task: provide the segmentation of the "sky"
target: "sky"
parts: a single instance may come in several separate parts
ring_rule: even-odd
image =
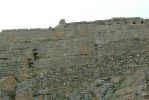
[[[35,28],[43,28],[54,27],[58,24],[60,19],[65,19],[67,23],[72,22],[86,21],[90,21],[108,19],[114,17],[136,17],[149,18],[149,0],[0,0],[0,31],[6,29],[21,29],[28,28],[26,29]]]

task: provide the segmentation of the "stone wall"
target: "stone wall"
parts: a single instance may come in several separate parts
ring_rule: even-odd
[[[69,92],[75,90],[73,89],[85,90],[89,84],[93,82],[97,77],[101,77],[120,74],[125,74],[130,67],[133,69],[140,67],[141,65],[148,66],[148,57],[147,59],[149,48],[149,23],[148,19],[137,18],[114,18],[106,20],[99,20],[92,22],[83,22],[67,23],[63,20],[60,21],[59,25],[54,28],[44,29],[29,29],[7,30],[3,30],[0,34],[0,77],[2,78],[6,76],[15,76],[18,83],[17,89],[20,83],[26,81],[34,86],[31,86],[32,90],[37,91],[40,88],[47,88],[51,91],[60,90],[65,92]],[[128,60],[128,57],[132,55],[140,54],[141,58],[145,60],[138,62],[137,65],[133,58]],[[126,64],[119,64],[124,62],[125,60]],[[22,92],[27,96],[26,92]],[[131,65],[130,65],[129,61],[131,61]],[[34,95],[37,95],[36,91]],[[105,61],[108,59],[110,61]],[[126,70],[122,70],[126,68],[127,66]],[[139,56],[137,60],[140,58]]]

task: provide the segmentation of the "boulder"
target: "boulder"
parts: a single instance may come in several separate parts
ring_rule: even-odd
[[[16,78],[15,80],[15,76],[7,76],[3,77],[0,81],[0,90],[7,91],[11,91],[16,87],[17,83]]]
[[[96,80],[95,81],[95,82],[91,84],[91,86],[89,90],[91,92],[92,96],[99,99],[100,98],[101,99],[108,98],[111,93],[113,90],[113,84],[106,81],[104,80],[98,79]]]
[[[42,89],[38,89],[36,94],[41,95],[48,93],[49,89],[47,88],[40,88]]]
[[[16,92],[25,91],[31,90],[32,86],[32,82],[29,80],[24,80],[26,81],[19,82],[16,89]]]
[[[122,88],[116,91],[115,92],[116,95],[122,95],[129,94],[133,93],[136,89],[136,87],[134,86],[130,86],[128,87]]]
[[[3,96],[0,100],[11,100],[9,96]]]
[[[43,95],[39,95],[38,98],[38,100],[44,100],[44,96]]]
[[[33,96],[32,93],[31,93],[27,91],[22,91],[18,93],[16,93],[15,100],[33,100]]]
[[[145,91],[141,93],[141,97],[143,97],[145,99],[149,99],[149,95],[148,91]]]

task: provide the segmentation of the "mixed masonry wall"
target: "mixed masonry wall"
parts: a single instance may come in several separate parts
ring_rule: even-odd
[[[101,72],[104,72],[95,66],[90,66],[101,62],[103,56],[116,55],[121,55],[125,54],[127,50],[132,48],[134,52],[139,50],[145,51],[149,50],[148,42],[149,44],[149,23],[148,19],[144,19],[136,17],[137,18],[115,18],[107,20],[100,20],[92,22],[83,22],[67,23],[63,20],[60,21],[59,25],[54,28],[44,29],[29,29],[7,30],[3,30],[0,34],[0,78],[10,75],[14,75],[19,82],[26,80],[31,80],[37,85],[45,87],[45,86],[51,89],[58,88],[66,88],[72,85],[72,84],[77,87],[82,84],[84,88],[90,83],[91,83],[97,75]],[[85,65],[85,67],[82,66]]]

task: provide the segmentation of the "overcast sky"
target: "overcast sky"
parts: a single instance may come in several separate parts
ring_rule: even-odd
[[[59,20],[64,18],[67,22],[90,21],[104,19],[108,19],[114,17],[136,17],[149,18],[149,0],[0,0],[0,30],[5,29],[35,28],[47,28],[51,26],[52,27],[56,26],[58,24]]]

